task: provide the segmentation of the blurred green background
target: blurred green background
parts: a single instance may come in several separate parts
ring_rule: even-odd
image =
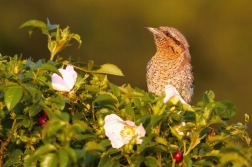
[[[21,54],[25,57],[31,57],[35,60],[42,58],[49,59],[49,52],[46,45],[47,41],[46,37],[39,32],[35,32],[30,39],[26,29],[17,28],[24,22],[31,19],[36,19],[44,21],[49,18],[52,24],[60,24],[62,29],[69,25],[72,32],[77,33],[82,37],[82,45],[79,50],[77,42],[73,41],[74,45],[61,52],[59,56],[79,58],[83,61],[94,60],[96,64],[113,63],[120,67],[124,73],[126,77],[117,77],[109,76],[110,81],[118,85],[129,83],[134,87],[138,87],[146,90],[146,82],[145,78],[146,64],[156,51],[152,34],[145,29],[146,26],[156,27],[161,26],[171,26],[180,30],[185,36],[189,42],[195,79],[195,96],[194,94],[192,105],[196,105],[197,101],[201,100],[203,92],[210,90],[214,91],[216,95],[216,100],[229,100],[234,102],[238,110],[238,112],[231,122],[244,122],[244,114],[247,113],[252,116],[252,42],[252,1],[240,0],[224,0],[220,1],[202,0],[159,0],[155,1],[137,0],[112,0],[108,1],[96,0],[78,0],[74,1],[66,0],[40,1],[31,0],[21,1],[10,0],[6,1],[2,0],[0,6],[0,53],[3,55],[10,55]],[[251,131],[252,122],[248,130]]]

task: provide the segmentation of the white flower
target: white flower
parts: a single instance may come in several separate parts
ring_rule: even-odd
[[[178,92],[175,87],[169,84],[165,86],[165,91],[166,97],[164,99],[164,103],[165,103],[171,99],[172,97],[178,99],[176,100],[180,100],[182,103],[186,104],[186,103],[183,99]]]
[[[140,126],[136,126],[134,122],[127,120],[125,121],[123,120],[115,114],[110,114],[105,117],[105,123],[104,127],[105,131],[105,134],[109,139],[113,148],[119,148],[126,144],[128,144],[132,138],[136,136],[136,144],[141,144],[143,140],[142,141],[141,137],[145,136],[146,132],[141,123]]]
[[[70,92],[70,91],[73,87],[75,84],[77,78],[77,74],[74,70],[73,66],[67,66],[66,69],[59,69],[59,71],[62,75],[62,79],[58,74],[54,73],[51,78],[52,78],[52,86],[54,90],[56,90],[64,92]]]

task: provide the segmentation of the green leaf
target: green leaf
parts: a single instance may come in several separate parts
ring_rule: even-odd
[[[27,118],[25,118],[25,120],[24,118],[22,122],[24,127],[28,128],[31,124],[31,120]]]
[[[21,99],[23,95],[23,92],[22,87],[18,86],[12,86],[14,87],[9,87],[5,92],[4,99],[6,106],[10,112],[11,109],[12,110]]]
[[[37,20],[30,20],[26,22],[21,25],[20,28],[29,27],[34,27],[42,29],[46,29],[47,27],[45,23],[41,21]]]
[[[155,141],[158,143],[165,145],[169,144],[168,143],[166,139],[162,137],[158,136],[156,136]]]
[[[215,165],[211,162],[204,159],[200,160],[199,160],[194,163],[194,165],[207,166],[211,167]]]
[[[79,120],[85,118],[85,115],[83,113],[78,112],[74,113],[74,115],[72,117],[73,120]]]
[[[46,136],[50,137],[55,135],[59,130],[64,129],[63,127],[67,124],[67,123],[57,118],[55,118],[51,120],[46,123],[42,131],[42,138],[44,138]]]
[[[111,83],[109,83],[109,86],[113,94],[117,97],[121,96],[120,95],[120,91],[119,88],[115,85]]]
[[[138,145],[137,146],[137,153],[139,153],[146,149],[150,148],[148,147],[152,147],[158,144],[156,142],[152,142],[151,139],[152,138],[147,137],[143,137],[140,139],[144,139],[143,140],[142,144]]]
[[[90,141],[86,143],[85,148],[86,151],[102,151],[100,152],[104,151],[104,148],[99,144],[93,141]]]
[[[62,112],[59,116],[63,121],[68,122],[69,122],[70,118],[69,114],[65,112]]]
[[[41,28],[42,33],[48,35],[49,35],[48,28],[47,30],[47,26],[44,22],[37,20],[30,20],[26,22],[21,25],[20,28],[28,27],[32,27],[33,29],[29,31],[29,35],[31,36],[34,31],[39,28],[40,30]]]
[[[113,167],[121,167],[121,166],[118,161],[114,161],[114,163]]]
[[[205,104],[208,104],[210,102],[214,102],[215,95],[213,91],[210,90],[209,92],[205,92],[203,96],[203,100]]]
[[[45,155],[44,156],[40,164],[40,167],[57,167],[57,160],[58,162],[57,157],[55,153],[49,153]]]
[[[74,163],[77,163],[77,156],[75,151],[73,151],[75,150],[68,146],[65,146],[63,149],[66,151]]]
[[[111,146],[111,144],[110,140],[106,139],[102,139],[104,140],[101,140],[100,145],[104,147]],[[117,150],[118,150],[118,149],[117,148]]]
[[[21,157],[23,154],[23,153],[20,149],[16,149],[12,152],[11,153],[6,161],[5,160],[4,166],[11,166],[16,164],[20,164],[21,162]]]
[[[126,118],[129,120],[133,120],[135,116],[135,112],[132,107],[130,103],[125,106],[124,114],[126,114]]]
[[[192,159],[187,155],[186,154],[183,158],[186,165],[186,167],[192,167],[193,163]]]
[[[110,148],[107,152],[107,154],[113,154],[121,152],[121,150],[114,148]],[[110,143],[109,143],[110,145],[112,144]]]
[[[48,64],[43,64],[42,66],[38,67],[38,70],[47,70],[55,73],[62,77],[61,73],[59,71],[55,66]]]
[[[33,105],[29,107],[29,116],[32,117],[36,115],[42,110],[42,106],[37,103],[33,104]]]
[[[162,115],[155,115],[157,116],[152,116],[151,119],[150,125],[156,125],[158,121],[159,121],[164,118]]]
[[[124,76],[122,72],[116,65],[110,64],[104,64],[100,66],[102,67],[95,72],[102,73],[116,75],[120,76]]]
[[[132,158],[131,166],[138,167],[140,167],[141,163],[143,162],[145,158],[143,156],[137,155]]]
[[[60,167],[67,167],[69,161],[69,157],[67,152],[64,150],[60,150],[58,151],[59,163]]]
[[[56,151],[57,149],[54,145],[50,144],[46,144],[42,146],[37,149],[33,155],[33,156],[38,157],[38,156],[46,154],[53,151]]]
[[[104,93],[99,95],[98,95],[96,99],[95,98],[94,102],[109,102],[116,103],[119,101],[117,99],[113,94],[109,93]]]
[[[82,43],[81,38],[78,34],[72,34],[72,38],[74,38],[79,44],[79,48],[81,44]]]
[[[157,160],[153,157],[146,157],[145,161],[144,161],[147,166],[149,167],[153,167],[157,166],[157,162],[156,164]]]
[[[216,104],[216,113],[221,116],[221,118],[225,119],[229,119],[230,118],[237,112],[237,109],[235,107],[234,103],[233,103],[229,101],[223,101]]]
[[[99,167],[113,167],[114,164],[112,163],[113,161],[111,163],[111,161],[108,155],[104,154],[101,158],[99,163],[98,166]]]
[[[16,164],[18,166],[17,164],[20,164],[21,163],[21,159],[16,157],[10,157],[5,161],[4,166],[12,166]]]

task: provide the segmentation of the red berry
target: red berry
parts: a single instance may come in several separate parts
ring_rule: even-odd
[[[183,160],[183,153],[179,150],[177,150],[173,155],[173,157],[176,161],[178,163]]]
[[[47,122],[48,118],[43,116],[42,116],[38,118],[38,124],[41,126],[45,124]]]

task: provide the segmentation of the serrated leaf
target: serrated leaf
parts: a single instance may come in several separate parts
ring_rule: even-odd
[[[116,65],[112,64],[103,64],[102,66],[101,64],[100,70],[99,68],[96,72],[100,73],[109,74],[120,76],[124,76],[122,72]]]
[[[29,36],[31,36],[33,32],[37,29],[41,29],[42,33],[48,35],[49,35],[49,34],[46,24],[44,22],[37,20],[30,20],[26,22],[21,25],[20,28],[28,27],[32,27],[32,29],[27,32],[29,32]]]
[[[30,20],[26,22],[21,25],[20,28],[29,27],[34,27],[42,29],[46,29],[47,27],[45,23],[41,21],[37,20]]]
[[[18,86],[12,86],[14,87],[9,87],[5,92],[4,96],[4,100],[7,108],[8,108],[9,111],[12,110],[21,99],[23,95],[23,92],[22,87]]]

